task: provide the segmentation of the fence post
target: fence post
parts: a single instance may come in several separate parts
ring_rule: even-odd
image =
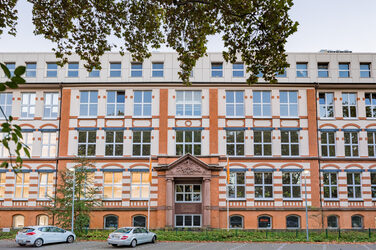
[[[338,230],[338,238],[341,238],[341,232],[339,227]]]
[[[368,231],[369,236],[369,240],[371,237],[371,229],[370,227]]]
[[[327,228],[325,229],[326,233],[326,239],[328,239],[328,229]]]
[[[265,230],[266,234],[266,238],[268,238],[268,230]]]
[[[298,236],[298,229],[296,229],[296,239]]]

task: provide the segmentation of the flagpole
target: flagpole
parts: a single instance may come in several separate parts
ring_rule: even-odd
[[[148,203],[148,207],[147,224],[147,230],[151,229],[150,228],[150,199],[151,191],[152,175],[152,166],[151,155],[149,161],[150,162],[149,165],[150,163],[149,170],[149,192]]]
[[[229,158],[227,155],[227,166],[226,173],[227,177],[226,182],[226,198],[227,214],[227,231],[229,231],[229,207],[228,192],[229,176]]]

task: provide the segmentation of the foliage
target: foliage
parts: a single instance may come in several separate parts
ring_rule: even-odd
[[[9,34],[14,36],[16,34],[16,30],[15,27],[17,23],[17,11],[15,8],[17,1],[18,0],[9,0],[5,1],[0,1],[0,36],[2,35],[4,27],[5,28],[9,28],[8,33]]]
[[[57,225],[63,228],[71,228],[73,191],[73,182],[75,182],[74,217],[74,231],[81,231],[89,225],[90,219],[89,213],[95,206],[100,206],[100,202],[95,195],[99,192],[99,188],[94,185],[94,177],[91,169],[95,168],[94,163],[85,158],[78,158],[77,163],[74,167],[74,172],[67,169],[59,171],[59,181],[55,196],[51,198],[53,206],[46,207],[49,212],[57,219]]]
[[[163,44],[177,51],[181,69],[179,76],[184,83],[190,85],[189,76],[198,59],[206,55],[208,36],[217,34],[221,35],[226,50],[222,53],[227,62],[243,61],[247,66],[246,70],[250,73],[247,83],[257,83],[257,75],[261,72],[265,81],[276,82],[276,72],[281,73],[288,67],[284,46],[288,37],[297,30],[298,23],[290,19],[288,12],[293,5],[293,0],[191,0],[79,0],[75,1],[57,0],[28,0],[33,6],[33,21],[36,35],[42,35],[47,39],[57,44],[55,51],[56,56],[61,59],[60,65],[65,64],[72,53],[77,53],[83,60],[87,61],[86,67],[90,70],[94,68],[100,69],[100,56],[117,46],[109,38],[118,38],[122,44],[119,48],[121,54],[128,50],[132,55],[133,60],[142,62],[146,58],[151,56],[150,50],[159,48]],[[14,20],[15,12],[6,12],[8,18]]]

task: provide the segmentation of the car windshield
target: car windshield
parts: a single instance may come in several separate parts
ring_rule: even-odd
[[[133,228],[120,228],[115,231],[113,232],[118,233],[130,233],[132,229]]]
[[[32,228],[24,228],[20,230],[22,233],[27,233],[32,232],[35,230]]]

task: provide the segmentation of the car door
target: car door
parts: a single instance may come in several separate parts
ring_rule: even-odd
[[[41,233],[40,232],[40,237],[42,238],[44,243],[51,243],[52,241],[51,236],[52,238],[50,231],[50,227],[42,227],[38,229]]]
[[[142,235],[143,239],[143,242],[150,242],[151,240],[150,234],[148,232],[145,228],[141,228]]]
[[[133,231],[133,233],[138,243],[142,243],[144,242],[142,237],[142,233],[140,229],[141,228],[135,228]]]
[[[46,236],[43,237],[43,241],[46,243],[52,243],[56,242],[56,237],[55,233],[56,234],[54,230],[54,227],[46,227],[46,231],[42,233]]]
[[[65,230],[57,227],[55,227],[56,241],[57,242],[65,242],[67,237],[66,236],[65,232],[66,232]]]

